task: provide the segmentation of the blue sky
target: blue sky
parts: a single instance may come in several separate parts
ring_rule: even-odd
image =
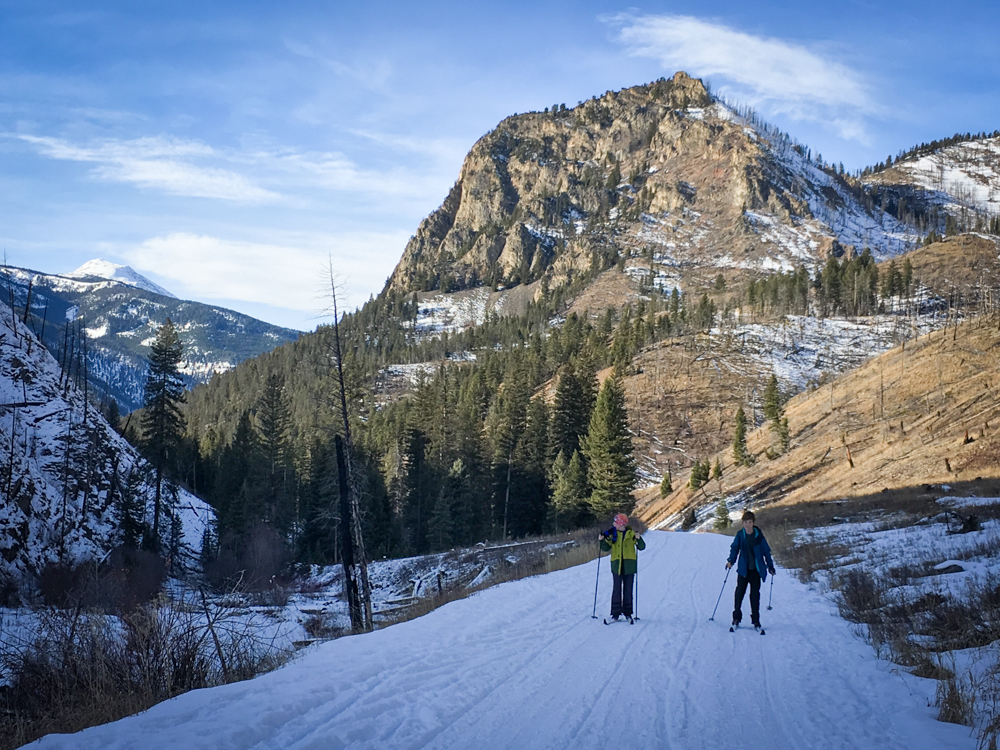
[[[472,144],[509,114],[566,104],[684,70],[709,80],[714,90],[748,105],[830,161],[858,169],[918,143],[953,134],[1000,129],[1000,4],[994,2],[910,3],[850,2],[656,2],[636,7],[608,2],[409,3],[267,2],[0,2],[0,239],[9,264],[63,274],[96,257],[129,265],[181,297],[230,307],[278,324],[309,331],[322,320],[324,268],[331,257],[344,303],[351,308],[379,292],[421,219],[442,202]]]

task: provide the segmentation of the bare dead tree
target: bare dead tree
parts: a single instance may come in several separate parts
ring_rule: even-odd
[[[331,256],[328,269],[333,318],[333,357],[339,392],[340,408],[343,424],[343,469],[341,477],[342,521],[346,531],[343,535],[344,549],[342,555],[344,571],[350,598],[352,586],[357,591],[358,601],[357,612],[351,607],[352,627],[355,631],[368,632],[374,630],[371,590],[367,567],[367,559],[361,526],[359,491],[353,469],[352,455],[353,451],[343,363],[343,352],[339,329],[339,315],[336,286]],[[338,441],[338,466],[340,462],[341,447]]]

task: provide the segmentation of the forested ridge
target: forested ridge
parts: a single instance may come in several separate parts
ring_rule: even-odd
[[[340,327],[366,543],[372,557],[413,555],[497,538],[515,538],[603,522],[611,512],[631,509],[637,480],[622,382],[639,350],[665,338],[690,339],[714,326],[775,320],[786,314],[825,316],[866,315],[909,297],[917,283],[907,262],[890,264],[881,272],[868,251],[840,259],[832,257],[812,276],[805,268],[746,280],[740,288],[728,289],[721,276],[698,294],[648,292],[640,301],[592,314],[565,313],[576,294],[619,259],[605,258],[573,287],[547,290],[520,316],[491,316],[481,325],[451,335],[417,336],[412,325],[417,313],[416,296],[387,293],[341,319]],[[206,561],[222,560],[233,569],[264,529],[288,560],[324,563],[337,561],[336,466],[332,445],[340,427],[330,325],[216,377],[187,394],[185,442],[177,467],[182,483],[211,502],[218,511],[217,535],[205,541]],[[387,366],[418,362],[409,392],[391,397],[384,390]],[[599,388],[597,373],[610,373]]]

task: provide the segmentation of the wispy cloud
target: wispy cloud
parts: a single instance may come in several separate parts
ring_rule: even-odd
[[[882,113],[864,76],[846,64],[801,45],[780,39],[753,35],[719,24],[688,16],[640,16],[620,15],[603,19],[620,27],[619,40],[633,55],[658,59],[668,71],[683,69],[694,75],[711,78],[723,92],[761,109],[787,114],[797,119],[828,124],[844,139],[867,142],[867,119]]]
[[[150,273],[166,280],[171,291],[184,298],[246,300],[313,314],[326,307],[323,284],[324,272],[331,257],[335,273],[345,283],[345,295],[340,305],[347,310],[367,300],[370,290],[379,288],[391,272],[408,238],[407,232],[354,232],[335,235],[304,235],[283,237],[272,243],[247,242],[191,233],[176,233],[152,238],[132,248],[118,250],[117,254],[140,273]]]
[[[269,203],[282,199],[279,194],[261,187],[242,174],[230,170],[191,163],[196,160],[218,159],[218,155],[211,147],[197,142],[157,137],[120,141],[110,140],[87,146],[76,145],[61,139],[19,134],[20,139],[35,146],[42,154],[54,159],[97,164],[92,173],[100,179],[136,184],[141,187],[155,189],[176,195],[219,199],[247,203]]]
[[[450,163],[461,160],[468,151],[469,145],[466,141],[454,138],[405,136],[375,131],[354,129],[349,131],[354,135],[394,151],[415,154]]]
[[[316,190],[343,192],[381,199],[387,197],[418,199],[444,191],[448,187],[440,168],[420,168],[390,158],[384,169],[363,168],[345,154],[333,151],[301,152],[289,149],[251,150],[216,149],[202,142],[165,137],[156,137],[127,140],[108,140],[82,145],[58,138],[19,134],[12,136],[33,146],[39,153],[53,159],[95,164],[91,174],[98,179],[126,183],[175,195],[217,199],[248,204],[301,203],[312,199]],[[440,164],[449,164],[444,147],[431,144],[426,152]],[[396,148],[407,148],[401,143],[395,143]]]
[[[314,61],[331,69],[340,77],[353,80],[365,88],[377,92],[384,92],[387,82],[393,71],[392,65],[385,59],[376,60],[369,62],[355,62],[351,64],[327,57],[315,50],[312,46],[296,40],[287,38],[283,40],[286,48],[295,55]]]

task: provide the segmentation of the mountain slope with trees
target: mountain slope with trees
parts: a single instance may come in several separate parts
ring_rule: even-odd
[[[25,320],[60,362],[71,352],[83,348],[86,331],[87,375],[92,390],[106,401],[114,400],[122,414],[142,405],[150,346],[157,331],[170,317],[184,345],[185,358],[180,366],[187,388],[210,379],[215,372],[221,372],[299,336],[299,332],[281,328],[233,311],[160,294],[143,287],[111,279],[79,278],[41,273],[26,269],[7,267],[3,269],[4,300],[26,313]]]
[[[151,513],[155,492],[148,464],[112,427],[95,405],[80,363],[82,350],[62,368],[10,307],[0,304],[0,440],[0,487],[5,501],[0,505],[0,595],[15,603],[21,595],[32,598],[47,571],[70,571],[83,562],[107,559],[109,551],[122,545],[136,549],[144,541],[151,548],[160,548],[148,537],[155,523]],[[175,574],[195,563],[203,534],[211,522],[211,509],[195,497],[172,484],[163,483],[162,551],[173,558]]]

